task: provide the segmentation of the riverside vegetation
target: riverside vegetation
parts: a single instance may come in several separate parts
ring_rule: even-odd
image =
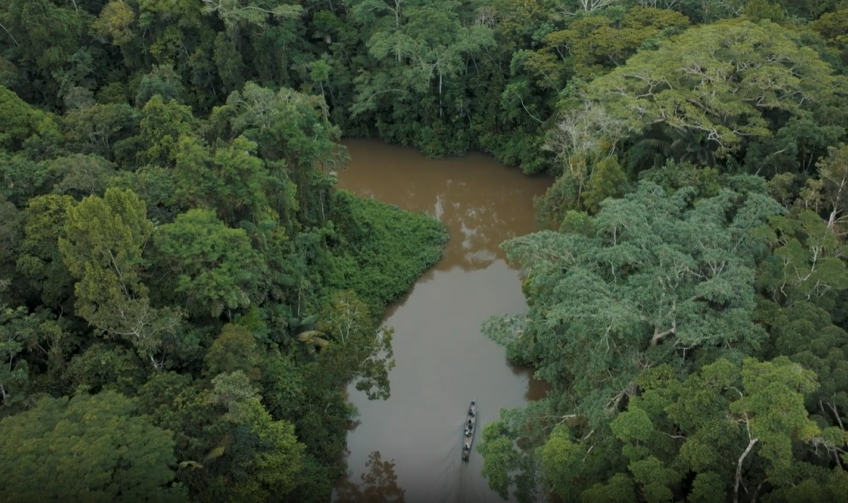
[[[113,0],[0,0],[0,416],[0,463],[6,501],[328,501],[333,482],[344,473],[345,427],[354,416],[341,391],[352,380],[372,398],[388,397],[392,331],[379,325],[383,308],[438,259],[447,234],[438,222],[335,190],[334,174],[345,162],[340,133],[412,145],[433,157],[480,148],[529,173],[549,171],[557,180],[537,205],[540,232],[510,240],[502,246],[528,273],[523,286],[530,310],[487,320],[483,332],[506,347],[509,359],[532,366],[553,387],[547,397],[485,426],[479,447],[490,486],[527,502],[550,492],[569,502],[842,502],[848,493],[845,425],[848,412],[848,270],[845,266],[848,199],[847,6],[842,0]]]

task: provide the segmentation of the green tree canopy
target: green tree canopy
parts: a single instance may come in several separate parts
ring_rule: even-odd
[[[767,254],[766,241],[753,233],[784,208],[765,195],[765,184],[751,184],[747,187],[741,178],[728,185],[740,187],[739,191],[723,188],[713,197],[698,199],[695,187],[668,191],[651,182],[641,181],[634,193],[602,202],[597,217],[569,218],[570,234],[544,231],[504,242],[508,256],[530,272],[524,287],[530,308],[526,314],[493,318],[484,323],[484,334],[506,346],[511,359],[532,364],[555,389],[549,397],[523,410],[506,412],[483,432],[484,473],[503,496],[512,484],[520,498],[530,502],[540,463],[552,472],[547,483],[557,489],[610,477],[624,460],[610,449],[610,421],[625,410],[641,392],[640,378],[646,370],[665,364],[680,374],[723,355],[734,361],[758,349],[767,339],[766,331],[754,322],[756,261]],[[684,475],[665,466],[666,460],[632,459],[630,473],[609,479],[609,485],[583,486],[588,501],[634,500],[638,487],[649,501],[668,501],[670,490]],[[520,437],[526,450],[514,448]]]
[[[72,297],[74,280],[66,265],[58,245],[59,239],[65,237],[65,226],[69,209],[75,205],[74,199],[66,195],[46,195],[29,199],[24,227],[24,238],[20,247],[20,254],[17,260],[17,268],[29,282],[32,289],[38,291],[43,303],[48,306],[58,306]]]
[[[177,216],[174,223],[161,226],[155,234],[154,243],[159,252],[162,265],[176,280],[176,291],[184,295],[187,307],[191,313],[219,316],[224,309],[236,309],[260,301],[257,290],[264,267],[262,259],[252,248],[246,232],[242,229],[228,229],[210,210],[194,209]]]
[[[64,237],[59,238],[59,247],[69,272],[79,280],[75,285],[77,313],[92,325],[110,335],[127,339],[134,345],[141,356],[150,360],[156,369],[161,366],[161,360],[156,359],[162,344],[162,336],[173,332],[180,321],[179,311],[169,308],[158,309],[151,306],[147,287],[141,279],[146,263],[141,253],[153,232],[153,224],[147,219],[145,204],[131,190],[109,188],[103,197],[89,196],[77,205],[68,209]]]
[[[845,93],[846,81],[811,48],[803,46],[797,32],[766,21],[755,24],[749,21],[727,21],[693,28],[660,44],[656,51],[640,51],[624,65],[593,81],[585,89],[586,98],[595,103],[601,103],[609,115],[623,122],[629,135],[635,136],[659,125],[669,130],[697,132],[713,145],[712,149],[720,157],[738,150],[743,144],[771,135],[774,128],[784,125],[774,119],[782,115],[804,117],[831,105]]]
[[[275,421],[264,408],[256,391],[251,387],[247,376],[241,370],[228,374],[220,374],[212,380],[213,388],[206,398],[208,404],[225,410],[220,422],[214,427],[223,433],[223,445],[216,457],[221,456],[213,469],[230,488],[227,500],[232,502],[261,503],[273,495],[278,497],[291,491],[297,484],[297,479],[302,467],[304,445],[298,442],[293,425],[284,421]]]
[[[4,499],[10,503],[40,501],[99,502],[174,502],[189,501],[183,488],[170,485],[176,475],[169,466],[175,463],[173,438],[171,433],[151,425],[146,419],[133,415],[135,405],[131,400],[115,392],[107,391],[94,396],[82,394],[69,399],[42,398],[33,409],[0,421],[0,465],[7,478],[4,484]]]
[[[507,346],[510,353],[520,360],[539,363],[538,375],[551,382],[568,385],[577,409],[597,420],[615,410],[622,399],[631,392],[632,380],[642,367],[679,357],[678,352],[705,346],[756,348],[766,334],[751,321],[754,308],[754,257],[764,251],[763,243],[749,233],[782,209],[774,201],[759,193],[742,194],[725,189],[713,197],[693,202],[694,190],[684,188],[670,195],[654,183],[642,182],[635,193],[604,203],[594,222],[596,235],[562,234],[546,231],[507,241],[503,246],[509,257],[532,271],[528,288],[534,304],[527,314],[491,319],[484,328],[489,336]],[[570,367],[567,362],[580,360],[585,363],[579,370]]]

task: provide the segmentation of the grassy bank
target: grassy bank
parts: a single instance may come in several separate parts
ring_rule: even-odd
[[[333,257],[332,270],[327,274],[329,288],[354,290],[375,316],[380,316],[388,304],[410,289],[426,270],[441,259],[444,246],[449,237],[446,227],[439,221],[427,215],[409,212],[379,201],[362,198],[341,190],[336,193],[336,214],[333,219],[336,233],[332,248]]]

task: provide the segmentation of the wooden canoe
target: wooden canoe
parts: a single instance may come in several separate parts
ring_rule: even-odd
[[[477,410],[476,399],[471,401],[470,406],[467,412],[465,421],[463,424],[462,458],[462,460],[467,462],[469,459],[476,429],[477,419]]]

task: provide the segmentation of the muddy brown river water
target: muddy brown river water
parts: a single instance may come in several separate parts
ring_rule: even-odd
[[[351,386],[348,397],[360,412],[357,426],[348,434],[348,478],[337,485],[334,497],[336,503],[404,502],[409,503],[468,503],[504,501],[489,488],[482,474],[482,458],[475,448],[468,463],[460,461],[462,425],[470,399],[477,398],[479,410],[475,446],[481,441],[481,426],[497,418],[499,408],[516,408],[545,395],[544,384],[532,378],[532,371],[507,365],[503,349],[481,334],[481,323],[490,316],[525,310],[519,272],[508,266],[499,244],[508,238],[534,232],[532,197],[543,194],[551,179],[525,176],[519,170],[503,166],[490,157],[480,154],[433,161],[412,149],[369,140],[344,141],[352,158],[346,171],[339,173],[339,186],[360,196],[371,197],[411,211],[426,212],[447,224],[451,237],[442,260],[421,277],[410,293],[387,311],[385,323],[395,328],[393,344],[397,366],[391,373],[391,397],[385,401],[371,401]]]

